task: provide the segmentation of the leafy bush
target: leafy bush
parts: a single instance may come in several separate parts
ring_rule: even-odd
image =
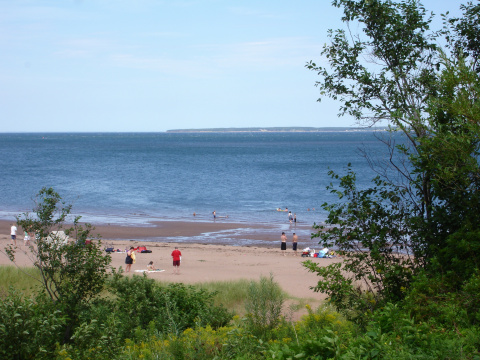
[[[376,359],[460,359],[475,359],[479,357],[479,341],[476,337],[479,333],[478,329],[473,328],[468,330],[448,330],[444,328],[437,328],[430,323],[416,321],[398,305],[388,304],[382,309],[377,310],[364,335],[356,336],[342,354],[341,359],[357,359],[361,358]]]
[[[187,328],[210,325],[214,328],[218,328],[227,324],[233,316],[222,306],[212,306],[212,300],[215,294],[179,283],[175,284],[162,285],[144,276],[125,277],[120,274],[114,274],[108,286],[116,296],[114,303],[114,311],[121,327],[119,330],[124,338],[131,338],[134,328],[146,329],[150,323],[154,323],[157,330],[162,333],[169,333],[178,335]]]
[[[432,263],[432,273],[436,270],[440,271],[445,275],[443,280],[448,282],[453,290],[459,290],[465,280],[470,278],[480,267],[480,230],[472,230],[471,225],[466,227],[448,236],[446,240],[446,246],[440,250]]]
[[[70,343],[58,347],[56,351],[56,360],[83,359],[95,360],[114,359],[120,347],[120,340],[117,331],[117,323],[111,319],[112,321],[104,323],[94,320],[87,322],[82,322],[75,330]]]
[[[65,318],[59,310],[55,310],[54,304],[48,299],[41,296],[36,299],[26,298],[16,291],[12,289],[6,297],[0,301],[0,358],[7,359],[26,359],[30,358],[45,359],[51,359],[54,351],[56,342],[61,338],[62,331],[65,325]]]
[[[433,322],[442,327],[452,328],[457,327],[468,328],[472,326],[478,326],[480,322],[480,274],[477,270],[473,276],[462,284],[456,285],[452,285],[440,274],[436,276],[430,276],[426,273],[419,274],[413,283],[408,295],[402,305],[417,318],[423,321]]]
[[[267,353],[267,358],[284,359],[298,358],[301,359],[315,359],[334,358],[340,354],[341,350],[347,347],[354,333],[354,327],[353,323],[347,320],[330,306],[321,306],[314,310],[307,304],[308,314],[303,316],[301,320],[295,323],[289,323],[285,321],[271,333],[275,339],[268,341],[269,347]]]

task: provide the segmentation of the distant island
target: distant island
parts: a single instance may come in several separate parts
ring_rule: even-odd
[[[267,127],[263,128],[259,127],[252,127],[250,128],[216,128],[194,129],[174,129],[165,131],[168,133],[204,133],[206,132],[211,133],[220,132],[218,133],[235,132],[259,132],[263,133],[274,132],[354,132],[363,131],[384,130],[388,127],[364,128],[340,127],[271,127]]]

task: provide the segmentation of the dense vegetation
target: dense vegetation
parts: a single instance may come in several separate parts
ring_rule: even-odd
[[[329,303],[314,310],[307,306],[308,314],[296,322],[291,321],[291,312],[284,308],[284,295],[272,277],[250,283],[245,298],[245,316],[239,317],[214,301],[215,292],[191,286],[161,284],[140,276],[127,277],[110,267],[110,259],[100,251],[100,245],[85,242],[91,231],[91,227],[81,228],[76,218],[72,228],[62,229],[71,210],[51,188],[39,192],[34,216],[23,214],[16,220],[22,227],[38,234],[36,248],[32,248],[32,260],[37,272],[27,274],[39,279],[40,287],[27,294],[14,289],[0,295],[0,357],[15,359],[402,359],[480,359],[480,229],[479,106],[480,4],[468,3],[461,7],[463,18],[444,17],[444,28],[430,31],[431,17],[417,1],[334,0],[332,5],[343,8],[345,23],[362,32],[330,31],[331,44],[325,45],[323,53],[329,63],[327,68],[309,62],[307,67],[319,73],[321,94],[341,101],[341,114],[349,114],[365,126],[388,120],[393,132],[402,132],[408,141],[399,147],[389,138],[378,139],[389,147],[391,156],[383,163],[371,164],[377,175],[370,188],[361,189],[356,186],[354,169],[348,169],[346,175],[331,174],[336,183],[329,188],[340,197],[338,204],[324,204],[329,213],[326,226],[320,227],[317,235],[327,247],[336,247],[344,256],[344,262],[321,268],[310,262],[304,264],[320,276],[315,289],[329,294]],[[63,230],[75,238],[77,242],[65,245],[51,230]],[[15,261],[16,249],[10,248],[5,251]]]

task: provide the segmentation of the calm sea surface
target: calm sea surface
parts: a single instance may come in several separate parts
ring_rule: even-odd
[[[358,152],[358,148],[366,146],[374,157],[386,156],[386,148],[374,136],[373,132],[360,132],[274,133],[98,133],[0,134],[0,164],[2,171],[0,179],[0,218],[13,219],[13,215],[32,209],[34,195],[43,187],[53,187],[68,202],[73,203],[73,213],[83,215],[83,220],[92,222],[141,224],[149,220],[190,220],[195,212],[198,218],[211,219],[213,209],[220,216],[228,216],[230,222],[286,223],[286,212],[278,212],[275,208],[287,208],[296,214],[300,224],[320,223],[326,217],[320,206],[323,202],[336,200],[325,188],[332,181],[327,174],[330,168],[342,174],[347,164],[352,162],[361,186],[366,185],[374,175],[366,161]]]

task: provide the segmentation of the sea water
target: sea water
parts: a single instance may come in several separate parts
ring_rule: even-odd
[[[14,215],[32,209],[34,196],[43,187],[53,187],[67,202],[73,204],[73,213],[83,216],[84,220],[96,223],[143,224],[152,220],[183,220],[200,219],[212,220],[214,209],[219,219],[242,223],[286,223],[288,214],[275,209],[288,209],[296,214],[299,224],[321,223],[326,215],[322,208],[322,203],[338,201],[337,197],[325,189],[333,181],[328,174],[329,169],[343,175],[349,162],[356,173],[359,187],[367,186],[375,175],[359,149],[365,148],[373,160],[389,156],[385,145],[378,140],[373,131],[328,131],[324,132],[304,132],[263,133],[257,132],[233,133],[34,133],[0,134],[0,165],[3,173],[0,179],[0,218],[12,220]]]

